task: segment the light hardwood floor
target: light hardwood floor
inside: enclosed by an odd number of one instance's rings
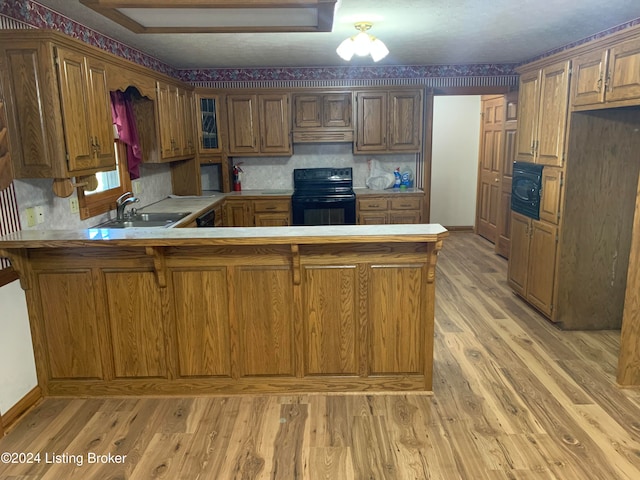
[[[512,294],[506,283],[506,261],[492,253],[492,245],[470,233],[453,233],[445,242],[438,264],[434,382],[434,394],[327,394],[121,399],[108,398],[76,399],[48,398],[26,416],[0,442],[0,452],[41,453],[41,463],[18,465],[0,464],[0,479],[262,479],[439,479],[446,480],[511,479],[608,480],[640,478],[640,390],[618,388],[615,384],[619,331],[561,332]],[[126,456],[123,463],[89,464],[89,452]],[[71,463],[46,464],[45,454],[76,456],[59,458]]]

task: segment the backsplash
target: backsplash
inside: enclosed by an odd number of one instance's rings
[[[20,221],[23,230],[78,229],[84,229],[93,226],[114,216],[114,211],[84,220],[80,219],[79,214],[70,212],[70,198],[77,197],[76,190],[71,197],[63,198],[55,196],[52,189],[52,179],[15,179],[14,184],[17,203],[20,208]],[[140,208],[167,197],[171,193],[171,177],[169,166],[164,164],[149,164],[141,166],[141,179],[134,181],[140,183],[140,193],[136,194],[141,201],[135,207]],[[44,210],[44,222],[33,227],[27,227],[26,209],[35,206],[42,206]]]
[[[242,188],[246,190],[261,189],[293,189],[293,169],[298,168],[343,167],[352,167],[354,187],[358,188],[365,187],[365,182],[369,174],[368,159],[373,158],[379,161],[386,170],[392,171],[398,167],[409,166],[415,175],[416,169],[416,154],[380,155],[354,155],[352,151],[353,147],[352,143],[334,143],[330,144],[294,144],[294,156],[287,157],[236,158],[234,163],[240,163],[243,171]]]

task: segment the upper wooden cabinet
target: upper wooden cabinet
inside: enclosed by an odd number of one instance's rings
[[[0,33],[0,70],[5,91],[7,120],[12,126],[9,132],[12,148],[12,161],[15,178],[67,178],[86,175],[115,167],[115,158],[109,92],[107,88],[105,66],[99,59],[79,49],[51,41],[56,36],[12,31]]]
[[[193,93],[177,85],[158,81],[157,86],[157,121],[161,155],[158,161],[171,161],[195,156],[195,144],[193,138],[194,131],[193,124]]]
[[[205,155],[209,154],[218,155],[222,152],[222,145],[219,128],[219,122],[220,116],[219,112],[220,106],[220,100],[218,95],[208,94],[196,94],[197,120],[197,138],[198,152]]]
[[[69,170],[73,172],[98,168],[110,169],[115,163],[114,139],[110,99],[106,81],[105,63],[74,51],[57,47],[56,51],[59,70],[62,116],[66,140]]]
[[[356,92],[356,138],[354,144],[354,153],[420,152],[422,137],[422,90],[403,89],[389,91],[377,90]]]
[[[300,143],[311,142],[353,142],[352,105],[352,92],[332,92],[330,93],[313,93],[295,94],[293,98],[294,106],[293,136],[294,142]]]
[[[229,154],[236,156],[290,156],[292,152],[290,117],[291,119],[291,110],[288,93],[265,93],[263,94],[231,94],[227,96],[227,109],[229,144]]]
[[[570,65],[569,61],[552,64],[539,70],[523,73],[520,80],[518,131],[516,156],[516,160],[539,163],[544,165],[561,166],[563,161],[568,109]]]
[[[575,58],[572,84],[572,107],[580,107],[605,105],[609,107],[637,104],[640,97],[640,39],[632,39],[615,45],[610,48],[597,50],[583,54]]]

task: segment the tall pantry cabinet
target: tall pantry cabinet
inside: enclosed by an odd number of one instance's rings
[[[550,319],[565,329],[616,329],[622,325],[628,271],[639,267],[629,262],[634,216],[640,215],[636,208],[640,167],[637,157],[640,145],[640,89],[632,87],[640,84],[640,28],[633,27],[520,67],[521,76],[516,160],[544,164],[540,202],[540,220],[535,220],[512,212],[512,233],[508,275],[509,284],[516,293]]]

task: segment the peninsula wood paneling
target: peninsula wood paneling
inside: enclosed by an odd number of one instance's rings
[[[178,371],[180,376],[231,376],[231,370],[227,284],[225,267],[202,271],[173,271],[173,302],[175,306],[176,337],[179,367]]]
[[[41,273],[38,277],[40,291],[42,318],[46,336],[49,371],[49,378],[54,379],[103,379],[96,311],[96,306],[93,293],[94,285],[90,271],[85,271],[62,273]]]
[[[108,272],[104,274],[106,286],[109,322],[111,330],[115,377],[120,378],[167,377],[167,371],[165,346],[164,317],[161,298],[155,275],[151,272]]]
[[[357,302],[357,269],[355,265],[347,265],[339,267],[306,265],[304,269],[304,284],[303,316],[305,323],[307,351],[305,374],[357,374],[358,362],[358,324],[356,308]]]
[[[422,299],[425,294],[422,290],[423,280],[423,265],[389,265],[370,265],[368,277],[368,297],[369,303],[367,312],[371,339],[370,374],[380,374],[392,372],[419,373],[424,372],[421,344],[425,341],[422,318],[425,314]]]
[[[237,317],[232,320],[237,327],[233,333],[238,339],[240,376],[271,375],[294,375],[293,312],[292,272],[288,266],[266,266],[238,267],[234,273],[233,291],[234,311]]]

